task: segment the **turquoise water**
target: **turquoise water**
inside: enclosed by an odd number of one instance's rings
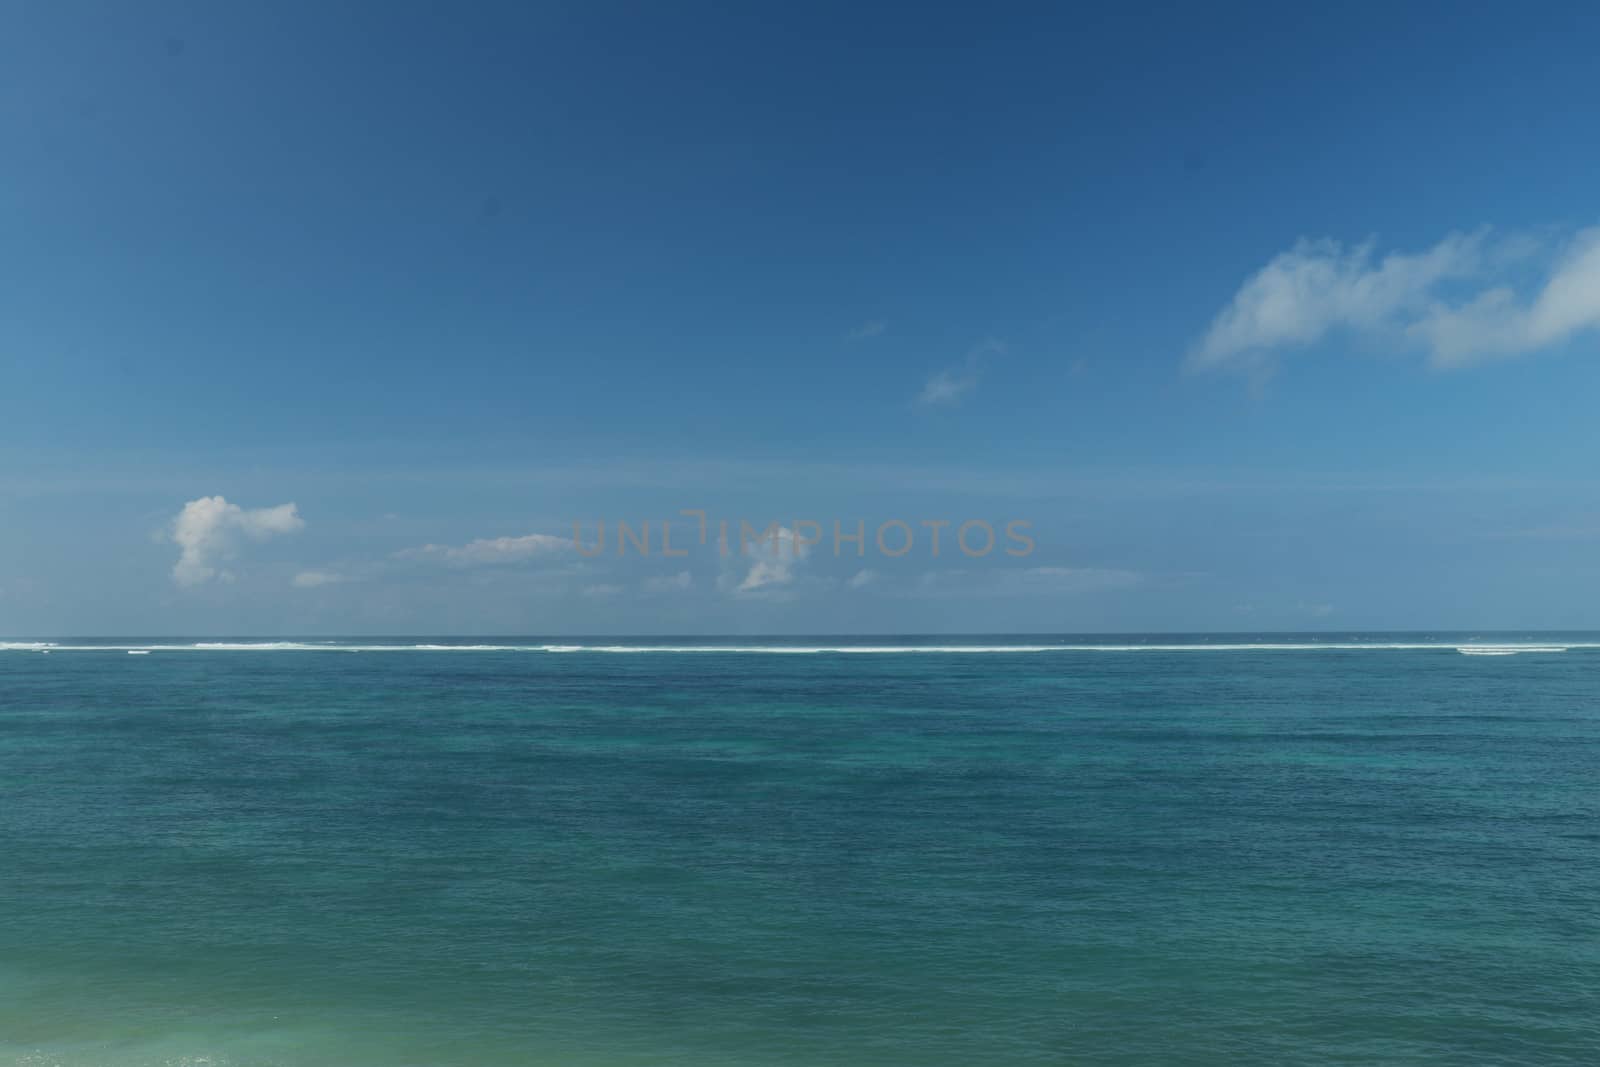
[[[1593,1064],[1600,1061],[1600,648],[1594,635],[1288,638],[1294,649],[1247,638],[786,640],[785,647],[1019,647],[1044,651],[765,654],[750,640],[738,651],[548,651],[540,641],[485,641],[492,649],[415,649],[393,639],[265,649],[193,649],[188,642],[61,642],[47,655],[23,646],[0,650],[0,1064],[101,1065],[861,1065],[1438,1063]],[[1514,644],[1568,651],[1464,656],[1456,647]]]

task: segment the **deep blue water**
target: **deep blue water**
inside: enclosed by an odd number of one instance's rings
[[[787,639],[787,647],[1202,643],[1208,648],[970,653],[546,652],[530,639],[477,641],[516,650],[414,650],[393,639],[331,643],[323,651],[186,649],[171,641],[0,651],[0,1063],[38,1065],[578,1065],[1372,1064],[1592,1064],[1600,1062],[1600,650],[1593,635],[1322,636],[1307,649],[1249,648],[1261,638]],[[1455,647],[1515,642],[1568,651],[1464,656]]]

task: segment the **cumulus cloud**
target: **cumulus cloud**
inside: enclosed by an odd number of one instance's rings
[[[1378,258],[1374,241],[1347,248],[1334,240],[1302,240],[1246,280],[1188,356],[1193,369],[1269,370],[1283,351],[1306,347],[1342,333],[1393,347],[1421,348],[1436,367],[1455,367],[1490,358],[1522,355],[1550,347],[1600,325],[1600,226],[1551,243],[1523,234],[1453,233],[1422,253],[1391,252]]]
[[[986,361],[991,356],[1006,352],[1005,343],[991,337],[971,349],[960,365],[943,369],[929,377],[916,397],[916,402],[919,406],[936,408],[954,406],[977,387]]]
[[[179,546],[180,555],[171,573],[178,585],[195,586],[214,580],[232,581],[232,574],[220,568],[220,564],[236,557],[241,541],[264,541],[272,537],[297,532],[305,527],[294,503],[246,510],[218,495],[189,501],[171,522],[170,539]]]
[[[773,595],[794,582],[796,570],[809,554],[811,545],[797,537],[792,529],[774,523],[758,538],[747,539],[742,547],[730,537],[729,554],[724,563],[725,570],[718,583],[723,590],[739,595]]]
[[[531,534],[523,536],[477,539],[462,545],[429,544],[396,552],[395,558],[431,561],[459,567],[469,567],[513,564],[571,549],[573,545],[571,538],[542,534]]]
[[[645,579],[642,584],[642,589],[647,593],[659,594],[685,591],[692,587],[692,576],[689,571],[685,570],[669,576],[656,576]]]

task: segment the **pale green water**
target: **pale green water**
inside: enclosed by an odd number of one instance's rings
[[[445,651],[0,651],[0,1063],[87,1065],[819,1065],[1435,1063],[1596,1064],[1600,1044],[1600,650],[1467,657],[1441,648],[1105,652],[812,654]]]

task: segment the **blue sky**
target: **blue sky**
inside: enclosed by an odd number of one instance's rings
[[[1600,149],[1592,124],[1600,17],[1583,5],[1239,6],[1201,10],[855,5],[172,5],[6,4],[0,70],[0,633],[678,633],[1600,627],[1600,498],[1593,399],[1600,394]],[[573,520],[690,523],[681,508],[752,525],[905,521],[919,537],[906,555],[832,553],[582,556],[570,544]],[[1030,555],[931,553],[925,521],[1029,522]]]

